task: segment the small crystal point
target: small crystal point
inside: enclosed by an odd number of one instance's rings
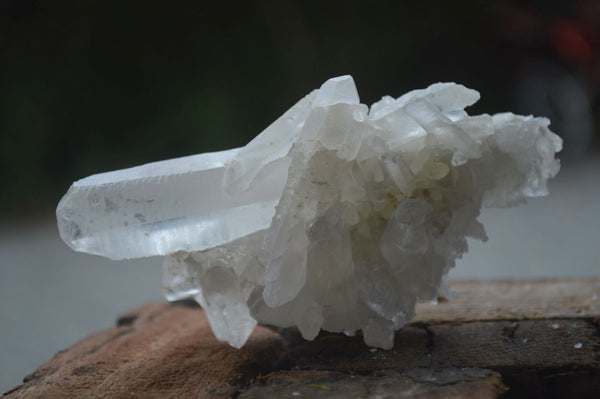
[[[412,318],[417,300],[431,300],[454,295],[445,282],[447,273],[467,250],[466,236],[487,240],[484,228],[477,220],[482,206],[512,206],[547,193],[547,181],[558,173],[560,165],[555,156],[563,142],[548,129],[548,119],[509,114],[470,116],[464,109],[479,100],[479,92],[454,83],[437,83],[425,89],[412,91],[396,99],[386,96],[369,108],[360,102],[354,81],[349,75],[329,80],[306,96],[243,148],[164,161],[94,176],[75,182],[56,209],[61,238],[73,249],[119,259],[166,254],[164,270],[165,293],[170,300],[193,296],[202,306],[217,337],[238,348],[244,345],[257,321],[281,327],[297,326],[304,338],[313,339],[321,329],[352,335],[360,329],[367,345],[388,349],[394,346],[394,332]]]
[[[325,107],[340,103],[357,104],[360,102],[358,93],[353,78],[349,75],[342,76],[330,79],[323,84],[319,90],[318,94],[315,99],[313,106],[321,106]]]

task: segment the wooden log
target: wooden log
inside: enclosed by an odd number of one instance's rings
[[[273,397],[454,398],[536,397],[553,398],[565,397],[600,398],[600,280],[562,280],[558,281],[501,282],[456,282],[452,285],[459,295],[456,301],[418,304],[416,319],[396,333],[394,349],[387,351],[366,347],[360,335],[349,337],[342,334],[321,333],[313,342],[303,341],[296,330],[257,327],[245,347],[238,350],[214,339],[203,310],[189,303],[150,304],[120,318],[115,327],[88,337],[56,356],[24,379],[23,384],[6,393],[6,398],[71,397],[116,398],[125,397],[228,397],[251,398]]]

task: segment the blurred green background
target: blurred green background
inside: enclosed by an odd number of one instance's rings
[[[537,63],[575,79],[586,93],[590,111],[595,107],[595,81],[580,71],[580,65],[562,56],[550,39],[555,20],[565,19],[583,24],[579,9],[569,2],[407,1],[373,2],[347,1],[337,4],[324,1],[258,1],[232,2],[174,1],[170,2],[122,1],[1,0],[0,6],[0,174],[5,185],[0,196],[0,219],[31,218],[49,214],[72,181],[91,174],[157,160],[244,145],[296,101],[331,76],[353,74],[363,102],[369,104],[387,93],[393,96],[440,81],[457,81],[482,92],[482,101],[472,108],[472,113],[516,110],[519,102],[515,95],[526,69]],[[597,47],[597,27],[590,41],[594,54]]]

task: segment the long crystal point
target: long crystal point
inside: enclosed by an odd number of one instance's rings
[[[425,89],[412,91],[396,99],[386,96],[369,108],[361,103],[351,76],[332,78],[297,103],[247,145],[239,149],[154,163],[126,170],[92,176],[74,183],[59,205],[57,215],[61,236],[73,249],[119,259],[165,254],[164,279],[166,297],[171,300],[193,297],[203,306],[216,336],[236,347],[243,346],[258,321],[286,328],[295,325],[306,339],[313,339],[321,329],[349,334],[362,330],[366,344],[391,349],[395,331],[412,318],[417,300],[453,295],[445,281],[448,272],[467,250],[467,236],[486,241],[485,229],[477,220],[482,206],[512,206],[547,193],[547,181],[558,173],[560,165],[554,154],[561,150],[562,140],[548,129],[548,119],[508,114],[470,116],[464,109],[479,100],[479,92],[454,83],[436,83]]]
[[[246,192],[233,196],[225,192],[222,182],[226,166],[240,150],[232,150],[197,155],[152,163],[128,169],[94,175],[75,182],[60,202],[57,209],[58,228],[62,239],[74,250],[104,256],[115,260],[169,254],[179,251],[198,251],[220,245],[269,227],[285,182],[286,164],[281,160],[262,171],[262,180]]]

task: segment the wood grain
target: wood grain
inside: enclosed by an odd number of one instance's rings
[[[216,340],[201,309],[188,303],[170,304],[150,304],[120,318],[116,326],[88,337],[63,351],[24,379],[23,384],[6,393],[6,398],[90,397],[94,398],[223,397],[256,398],[268,397],[457,398],[535,397],[554,398],[565,397],[600,398],[600,280],[561,280],[517,282],[456,282],[451,284],[460,296],[454,301],[442,301],[436,305],[419,304],[415,320],[397,332],[394,349],[386,351],[365,347],[360,334],[350,337],[340,334],[321,333],[313,342],[303,341],[296,330],[257,327],[245,347],[238,350]]]

